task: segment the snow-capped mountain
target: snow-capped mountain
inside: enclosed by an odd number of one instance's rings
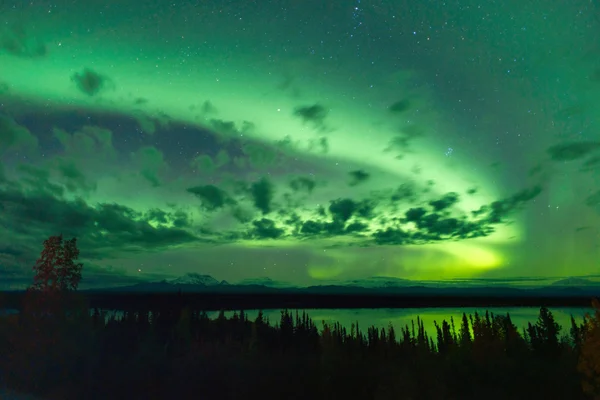
[[[296,286],[287,282],[274,280],[270,278],[266,277],[262,277],[260,278],[250,278],[239,281],[237,284],[243,286],[254,285],[270,287],[275,288],[291,288]]]
[[[575,287],[600,286],[600,282],[590,280],[590,279],[574,277],[570,277],[563,279],[559,280],[552,283],[551,286]]]
[[[417,281],[406,279],[390,277],[377,276],[363,279],[347,281],[340,284],[345,286],[349,286],[367,288],[395,288],[415,286],[422,285],[422,283]]]
[[[192,285],[209,286],[228,285],[227,281],[219,281],[211,276],[209,275],[204,275],[197,273],[188,273],[180,277],[168,281],[166,282],[170,284],[181,285]]]

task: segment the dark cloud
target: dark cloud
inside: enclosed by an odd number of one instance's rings
[[[391,199],[392,203],[400,202],[405,200],[409,202],[414,202],[417,198],[417,193],[416,186],[411,183],[403,183],[397,188],[392,192]]]
[[[351,218],[358,208],[358,203],[350,199],[346,198],[344,199],[340,199],[334,200],[330,202],[329,211],[335,221],[336,220],[343,222],[347,221]]]
[[[453,192],[449,192],[441,198],[437,200],[431,201],[429,203],[434,209],[436,211],[441,211],[451,207],[459,202],[459,197],[458,193]]]
[[[453,192],[448,193],[440,199],[429,202],[427,207],[412,207],[405,211],[403,215],[377,213],[376,208],[381,197],[359,201],[346,198],[331,201],[328,211],[321,207],[317,209],[315,217],[304,221],[294,220],[295,235],[306,238],[313,237],[330,237],[357,234],[367,235],[373,243],[382,245],[424,244],[438,241],[459,240],[488,236],[494,233],[494,225],[507,222],[505,218],[541,193],[541,187],[524,190],[508,198],[494,202],[473,213],[471,220],[464,215],[456,216],[450,215],[450,208],[459,202],[459,196]],[[375,221],[384,226],[370,232],[369,221]],[[332,220],[327,220],[329,215]]]
[[[552,146],[547,150],[550,156],[553,161],[571,161],[580,159],[595,151],[600,150],[600,142],[592,141],[588,141],[584,142],[567,142]]]
[[[190,163],[190,166],[195,169],[202,172],[211,173],[215,171],[216,167],[214,162],[211,156],[206,154],[202,154],[193,158]]]
[[[600,190],[588,196],[585,201],[585,204],[589,207],[595,208],[597,212],[600,213]]]
[[[36,58],[45,57],[48,53],[47,48],[44,42],[28,33],[24,27],[24,25],[10,25],[0,33],[0,50],[17,57],[24,58]]]
[[[35,242],[39,242],[51,235],[61,233],[79,238],[85,257],[97,258],[110,256],[105,252],[112,251],[133,251],[140,250],[151,251],[200,240],[202,240],[183,229],[162,225],[152,226],[147,216],[123,205],[102,203],[92,207],[80,198],[73,200],[69,200],[48,191],[43,187],[25,192],[12,187],[0,187],[0,224],[9,230],[12,235],[18,235],[22,238],[27,237]],[[165,218],[173,220],[181,219],[181,215],[168,214]],[[162,218],[157,213],[150,213],[152,218]]]
[[[235,122],[231,121],[227,121],[219,119],[210,119],[209,122],[210,127],[214,129],[219,133],[228,135],[237,134],[240,132],[236,126]]]
[[[78,89],[83,93],[89,96],[95,96],[107,86],[109,79],[105,76],[96,72],[89,68],[84,68],[81,73],[76,72],[71,76],[71,80],[75,83]]]
[[[315,150],[322,154],[327,154],[329,151],[329,142],[327,138],[323,136],[317,139],[310,139],[309,141],[308,150],[311,151],[315,151]]]
[[[85,126],[71,134],[63,130],[57,129],[53,131],[54,136],[62,146],[64,150],[64,155],[76,159],[83,162],[87,165],[94,159],[101,157],[104,162],[113,162],[117,159],[117,154],[113,146],[112,132],[110,130],[92,126]]]
[[[223,149],[221,149],[214,158],[207,154],[202,154],[194,157],[190,163],[191,167],[201,172],[206,173],[212,173],[221,168],[228,165],[230,163],[231,159],[227,151]]]
[[[391,139],[387,146],[384,150],[385,153],[392,152],[396,153],[395,159],[403,159],[404,155],[410,152],[410,148],[412,143],[415,139],[424,135],[423,130],[417,125],[412,124],[403,127],[400,129],[398,134]]]
[[[82,171],[77,167],[73,161],[62,158],[59,158],[57,168],[61,178],[63,178],[65,187],[69,192],[77,192],[79,191],[87,193],[94,191],[96,188],[96,184],[88,181]]]
[[[33,149],[38,147],[38,139],[25,127],[20,125],[13,119],[0,113],[0,155],[9,150]]]
[[[289,183],[291,189],[295,192],[298,192],[304,190],[310,194],[314,189],[316,185],[316,182],[312,179],[304,177],[298,177],[294,179]]]
[[[206,117],[210,115],[218,114],[218,110],[210,100],[206,100],[199,106],[193,104],[189,106],[189,110],[192,111],[199,110],[200,114],[200,116],[196,116],[196,118],[202,117]]]
[[[529,176],[533,177],[534,176],[539,175],[543,170],[543,166],[542,164],[538,164],[530,169],[529,172]]]
[[[151,221],[160,224],[167,224],[168,222],[168,213],[162,210],[155,208],[156,209],[151,209],[146,212],[145,216],[148,221]]]
[[[8,255],[14,257],[20,257],[29,253],[29,248],[25,247],[21,245],[9,244],[3,244],[1,245],[0,246],[0,254]]]
[[[252,218],[254,213],[251,211],[245,208],[241,207],[234,207],[232,211],[232,216],[238,221],[242,223],[245,223],[250,222]]]
[[[584,172],[588,172],[600,169],[600,155],[596,156],[594,156],[588,159],[582,164],[582,168],[581,171]]]
[[[393,228],[389,227],[385,229],[380,229],[373,233],[373,239],[376,244],[383,245],[399,245],[408,244],[412,243],[411,235],[403,230],[399,228]]]
[[[137,105],[144,105],[148,103],[149,101],[148,99],[140,97],[134,99],[134,104]]]
[[[10,88],[8,84],[4,82],[0,81],[0,95],[8,93],[10,90]]]
[[[258,181],[251,184],[250,188],[250,192],[252,196],[255,207],[261,211],[265,215],[272,211],[272,202],[274,195],[274,187],[272,183],[265,178]]]
[[[209,211],[213,211],[222,208],[227,205],[235,205],[236,203],[225,191],[213,185],[204,185],[188,188],[186,191],[193,194],[201,200],[203,207]]]
[[[402,113],[410,109],[411,105],[411,103],[408,99],[404,99],[396,102],[389,106],[388,110],[393,113]]]
[[[311,123],[320,128],[324,126],[325,120],[328,114],[328,110],[323,106],[319,104],[315,104],[308,106],[302,106],[296,107],[293,111],[293,115],[302,119],[306,123]]]
[[[346,226],[345,231],[347,233],[355,233],[364,232],[368,230],[368,225],[365,223],[356,221],[351,223]]]
[[[413,233],[411,240],[418,241],[431,241],[451,239],[463,239],[486,236],[494,231],[483,221],[469,221],[465,218],[446,217],[436,212],[430,213],[424,207],[418,207],[407,210],[402,221],[405,223],[414,223],[418,231]],[[409,240],[403,235],[403,241]],[[440,211],[443,209],[436,209],[436,211]]]
[[[263,144],[251,143],[244,143],[242,146],[243,153],[247,155],[251,165],[255,168],[260,169],[266,168],[274,165],[277,160],[277,154],[274,150]]]
[[[253,221],[252,223],[253,227],[251,231],[252,237],[258,239],[276,239],[280,237],[284,234],[284,230],[277,227],[275,221],[270,219],[262,218],[263,219]]]
[[[159,187],[162,183],[159,174],[167,169],[167,167],[162,152],[155,147],[151,146],[144,146],[131,155],[137,169],[142,177],[148,181],[153,187]]]
[[[370,176],[371,175],[363,170],[355,170],[348,173],[350,174],[351,180],[349,184],[351,186],[355,186],[368,180]]]
[[[521,191],[512,196],[502,200],[496,201],[488,205],[482,207],[478,210],[473,212],[473,216],[483,216],[488,223],[494,224],[504,222],[505,218],[518,209],[526,203],[534,199],[542,192],[542,186],[535,186],[535,187]]]
[[[23,188],[25,186],[29,186],[37,191],[40,190],[49,193],[54,196],[60,197],[64,194],[65,190],[64,186],[50,181],[50,171],[28,164],[19,164],[17,170],[22,173],[20,182]]]

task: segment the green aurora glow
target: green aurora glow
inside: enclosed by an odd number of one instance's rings
[[[47,1],[4,1],[0,9],[0,280],[10,287],[25,280],[46,236],[58,233],[78,236],[89,285],[115,284],[136,279],[200,272],[233,282],[258,276],[305,285],[333,280],[385,276],[413,279],[552,277],[598,274],[600,270],[600,106],[596,100],[600,87],[599,9],[588,1],[533,3],[430,2],[348,1],[188,3],[93,0],[63,6]]]

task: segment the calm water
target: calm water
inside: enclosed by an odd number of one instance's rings
[[[485,308],[424,308],[390,309],[311,309],[306,311],[320,329],[322,320],[329,323],[337,321],[349,330],[352,323],[358,322],[360,329],[365,332],[368,326],[386,327],[391,323],[397,331],[406,325],[411,325],[411,321],[419,317],[423,320],[426,331],[430,334],[435,333],[434,320],[439,324],[445,319],[449,322],[451,316],[458,326],[463,313],[474,314],[476,311],[481,314],[485,314]],[[535,323],[539,313],[539,308],[531,307],[516,307],[512,308],[488,308],[489,313],[504,314],[509,311],[513,323],[520,329],[526,326],[528,322]],[[563,329],[563,333],[567,333],[570,328],[570,318],[572,314],[578,323],[582,321],[585,314],[593,311],[589,308],[570,308],[551,308],[553,315]],[[269,318],[272,324],[279,321],[280,315],[280,310],[263,310],[264,316]],[[251,310],[247,312],[249,319],[254,319],[259,311]],[[210,312],[209,316],[215,319],[219,312]],[[234,312],[225,312],[226,316],[231,316]]]
[[[423,321],[426,331],[430,334],[435,332],[434,320],[440,323],[445,319],[449,322],[451,316],[458,326],[463,313],[472,314],[476,312],[485,315],[486,308],[419,308],[393,309],[382,308],[380,309],[309,309],[305,310],[320,329],[323,321],[330,323],[338,322],[349,330],[352,323],[358,323],[362,331],[366,331],[367,327],[373,326],[380,327],[388,327],[391,323],[397,331],[406,325],[411,325],[411,321],[420,317]],[[489,312],[496,315],[510,313],[513,323],[520,329],[527,326],[528,322],[535,323],[539,313],[539,308],[533,307],[513,307],[511,308],[487,308]],[[566,307],[564,308],[551,308],[553,315],[562,328],[564,333],[568,333],[570,326],[570,318],[572,314],[578,323],[583,321],[584,314],[593,312],[591,308],[578,308]],[[269,319],[272,325],[279,322],[281,310],[263,310],[264,317]],[[258,314],[258,310],[247,310],[248,319],[254,320]],[[213,319],[218,316],[218,312],[208,312],[208,316]],[[0,310],[0,315],[15,312],[14,310]],[[230,311],[224,314],[230,318],[234,312]],[[123,312],[111,312],[118,316]]]

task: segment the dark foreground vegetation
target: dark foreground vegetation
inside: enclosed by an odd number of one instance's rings
[[[75,292],[82,267],[71,262],[78,254],[73,241],[62,245],[62,237],[54,237],[45,242],[45,249],[35,268],[36,280],[24,298],[20,314],[0,317],[0,376],[9,388],[53,399],[408,399],[600,399],[600,303],[593,302],[595,312],[578,325],[572,318],[569,334],[560,337],[560,328],[548,308],[542,307],[537,322],[520,332],[507,315],[464,315],[460,321],[441,321],[433,332],[426,332],[420,319],[400,330],[353,326],[348,330],[338,324],[317,326],[307,315],[282,311],[279,321],[266,321],[261,314],[252,322],[242,311],[227,319],[222,312],[216,320],[210,320],[202,310],[177,302],[165,303],[149,311],[126,311],[118,318],[90,308],[86,298]]]
[[[464,315],[461,321],[442,321],[432,333],[426,332],[420,319],[400,330],[353,326],[348,330],[338,325],[317,325],[305,314],[294,314],[283,310],[279,321],[267,321],[260,315],[251,322],[242,311],[227,320],[222,312],[216,320],[210,320],[203,311],[189,308],[167,307],[149,312],[126,312],[120,317],[108,316],[94,309],[91,313],[74,293],[57,296],[31,296],[21,314],[2,317],[0,321],[0,371],[7,387],[51,399],[295,399],[583,399],[600,398],[600,309],[596,303],[596,313],[579,325],[573,320],[569,335],[562,337],[550,311],[541,307],[538,321],[520,333],[507,315]]]

